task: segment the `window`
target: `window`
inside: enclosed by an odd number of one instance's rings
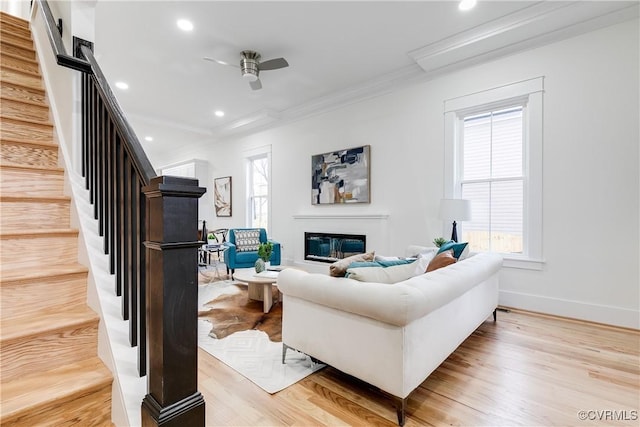
[[[247,223],[248,227],[268,229],[269,219],[269,158],[268,154],[262,154],[248,159],[247,177],[248,189],[248,214]]]
[[[505,257],[505,266],[540,269],[542,261],[541,245],[542,225],[542,104],[543,78],[537,78],[445,101],[445,197],[471,200],[472,219],[461,224],[461,238],[469,243],[472,251],[489,251],[502,253]]]
[[[523,106],[520,106],[463,117],[460,147],[462,155],[462,163],[459,180],[461,198],[470,200],[472,208],[472,220],[464,224],[462,239],[469,242],[472,251],[492,251],[504,253],[523,253],[523,247]]]

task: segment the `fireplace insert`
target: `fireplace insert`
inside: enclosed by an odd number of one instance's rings
[[[305,232],[305,260],[316,261],[331,263],[349,256],[366,252],[366,235],[346,234]]]

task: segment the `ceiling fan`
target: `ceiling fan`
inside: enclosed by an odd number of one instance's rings
[[[217,59],[206,57],[202,59],[215,62],[222,65],[227,65],[240,68],[243,78],[249,82],[250,86],[253,90],[258,90],[262,88],[262,85],[259,76],[260,71],[274,70],[290,66],[284,58],[276,58],[260,62],[261,55],[257,52],[250,50],[243,50],[241,53],[241,58],[239,66]]]

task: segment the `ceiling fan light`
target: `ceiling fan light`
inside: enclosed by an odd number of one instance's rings
[[[253,82],[259,79],[257,75],[250,72],[244,72],[243,74],[243,78],[249,82]]]
[[[464,11],[470,10],[474,8],[477,2],[477,0],[461,0],[458,6],[459,10]]]

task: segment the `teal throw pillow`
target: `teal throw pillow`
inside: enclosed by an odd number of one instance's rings
[[[353,262],[349,264],[348,269],[353,268],[374,267],[379,267],[381,266],[378,262],[374,261],[360,261],[356,262]]]
[[[392,266],[409,264],[415,261],[415,259],[399,259],[395,260],[390,260],[368,261],[359,261],[350,263],[348,268],[353,268],[374,267],[384,267],[384,268]]]
[[[437,255],[448,250],[453,250],[453,254],[454,258],[459,259],[469,242],[458,243],[452,240],[451,240],[441,245],[440,249],[438,250]]]

